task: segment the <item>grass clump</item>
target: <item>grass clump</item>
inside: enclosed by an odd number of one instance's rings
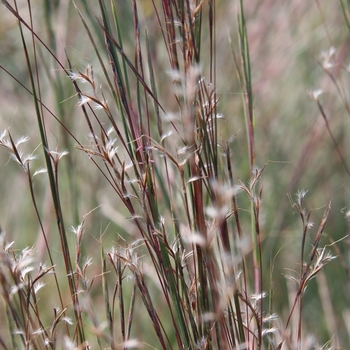
[[[0,328],[0,344],[3,348],[100,349],[150,348],[157,349],[297,349],[336,348],[348,343],[348,333],[340,327],[346,318],[347,304],[337,304],[337,290],[332,289],[330,275],[324,267],[336,257],[337,286],[348,283],[348,262],[342,247],[346,237],[346,227],[330,226],[337,234],[325,234],[326,220],[332,215],[330,198],[339,212],[346,201],[332,194],[342,191],[319,168],[313,179],[307,173],[322,157],[315,151],[319,145],[331,159],[320,167],[332,168],[342,182],[347,184],[349,174],[344,146],[346,139],[338,120],[332,121],[317,92],[312,93],[304,108],[312,108],[314,102],[324,122],[316,128],[307,121],[292,123],[293,136],[262,100],[269,88],[277,95],[270,101],[277,108],[279,99],[302,102],[298,93],[276,93],[267,81],[263,87],[265,71],[255,71],[256,55],[262,50],[249,28],[257,27],[272,35],[254,15],[281,11],[272,4],[259,5],[255,11],[241,0],[234,3],[223,1],[77,1],[73,2],[45,1],[42,5],[3,0],[1,4],[11,34],[19,40],[14,49],[7,48],[21,69],[20,77],[9,60],[0,65],[10,92],[13,85],[22,101],[17,114],[25,116],[23,126],[15,118],[0,136],[0,144],[23,170],[27,185],[15,197],[30,198],[31,202],[15,201],[18,212],[8,209],[7,234],[1,231],[0,278],[3,322]],[[321,67],[331,81],[340,102],[330,106],[330,111],[349,110],[341,73],[341,57],[330,52]],[[297,191],[298,185],[304,182],[317,191],[311,201],[323,210],[307,210],[304,202],[307,191]],[[323,10],[318,1],[312,21],[321,19],[321,28],[328,29]],[[348,23],[347,4],[341,2],[336,16]],[[322,132],[329,136],[330,143],[319,141]],[[308,113],[301,106],[296,105],[297,114]],[[332,89],[321,78],[314,82]],[[14,135],[21,133],[28,135],[17,140]],[[12,176],[23,183],[23,175]],[[283,47],[284,42],[274,41],[275,45]],[[316,216],[317,224],[311,222],[311,215]],[[318,284],[310,280],[319,275]],[[307,64],[308,56],[298,64]],[[4,103],[4,112],[12,106]],[[338,318],[336,309],[344,311]],[[28,146],[34,150],[25,155]],[[6,170],[18,174],[17,169]]]

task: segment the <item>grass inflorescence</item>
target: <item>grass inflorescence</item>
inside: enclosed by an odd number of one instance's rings
[[[287,95],[269,85],[268,75],[277,76],[271,66],[260,66],[255,56],[271,47],[260,48],[255,36],[257,27],[270,33],[255,17],[279,13],[272,4],[261,4],[253,11],[252,2],[215,0],[47,1],[41,3],[1,0],[1,8],[17,40],[16,62],[0,62],[1,70],[26,106],[19,105],[18,114],[24,114],[23,126],[14,121],[0,135],[0,145],[21,168],[25,176],[13,177],[26,184],[15,194],[18,211],[8,210],[9,218],[0,233],[0,282],[1,302],[0,347],[7,349],[127,349],[131,348],[170,349],[333,349],[349,343],[349,332],[344,330],[349,308],[336,300],[337,291],[329,280],[328,263],[337,264],[337,285],[349,286],[348,260],[342,246],[346,240],[346,228],[332,224],[330,233],[325,232],[332,207],[345,208],[346,202],[333,182],[341,179],[344,188],[349,179],[346,152],[346,135],[341,133],[341,123],[329,115],[335,111],[350,112],[342,73],[349,71],[334,50],[324,54],[318,69],[329,79],[341,103],[326,108],[316,89],[304,103],[322,116],[315,127],[306,120],[290,127],[280,126],[276,113],[267,107],[262,96],[272,93],[271,104],[277,110],[278,100],[299,101],[298,92]],[[297,190],[301,182],[322,195],[312,197],[317,209],[307,210],[305,203],[306,191]],[[329,44],[333,44],[321,5],[316,0],[315,18],[320,18]],[[337,16],[349,27],[348,5],[341,0]],[[316,151],[320,146],[331,160],[327,164]],[[340,176],[332,182],[327,170],[327,165]],[[315,78],[315,83],[330,89],[329,84]],[[319,163],[322,169],[306,176]],[[341,212],[343,223],[348,217],[344,208]],[[328,148],[319,140],[328,136]],[[296,113],[307,113],[299,106],[295,106]],[[289,10],[298,14],[300,4]],[[22,65],[17,73],[11,65]],[[22,132],[29,135],[16,138]]]

